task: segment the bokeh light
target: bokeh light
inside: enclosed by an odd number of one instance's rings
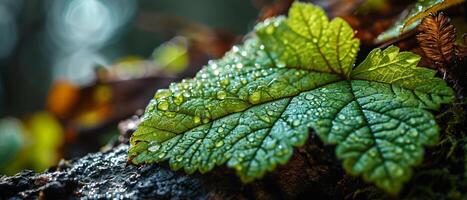
[[[128,0],[103,1],[101,0],[74,0],[68,1],[56,0],[52,2],[47,21],[47,34],[46,39],[50,40],[54,50],[53,62],[54,79],[65,78],[79,85],[86,84],[94,80],[94,68],[97,66],[105,66],[109,64],[108,59],[99,53],[99,48],[106,45],[114,39],[119,30],[134,14],[136,6],[136,1]]]

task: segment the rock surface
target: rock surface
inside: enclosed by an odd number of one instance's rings
[[[127,157],[126,156],[128,145],[121,145],[109,151],[90,154],[80,159],[67,162],[61,162],[56,168],[40,174],[36,174],[30,171],[24,171],[12,177],[2,177],[0,181],[0,194],[1,198],[10,198],[15,199],[34,198],[59,199],[68,198],[99,199],[104,198],[106,199],[115,198],[119,199],[136,198],[182,199],[203,198],[208,194],[198,178],[192,177],[160,167],[156,165],[136,166],[126,164]]]
[[[220,166],[213,171],[202,175],[198,173],[189,176],[182,171],[172,171],[164,164],[156,164],[136,166],[127,163],[128,144],[121,144],[107,151],[89,154],[81,158],[69,161],[61,161],[59,165],[42,173],[35,173],[31,171],[24,171],[10,177],[4,176],[0,178],[0,199],[136,199],[255,199],[269,199],[306,197],[310,194],[326,199],[339,197],[343,197],[343,188],[340,188],[338,182],[342,180],[342,172],[339,166],[334,164],[333,155],[314,145],[308,145],[307,148],[313,148],[313,154],[308,153],[312,149],[299,148],[295,153],[290,162],[286,165],[278,167],[275,171],[270,173],[260,180],[247,184],[242,184],[237,176],[230,169]]]

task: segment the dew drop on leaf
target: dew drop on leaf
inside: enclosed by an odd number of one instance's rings
[[[162,153],[158,155],[159,160],[160,159],[164,158],[166,154],[164,153]]]
[[[158,109],[163,111],[168,110],[169,106],[169,102],[166,100],[162,100],[158,103],[157,107]]]
[[[340,113],[338,118],[341,120],[345,120],[346,119],[345,115],[341,114]]]
[[[172,118],[176,116],[176,113],[174,112],[165,112],[165,116],[170,117],[168,118]]]
[[[215,143],[215,147],[218,148],[220,147],[225,143],[221,140]]]
[[[248,98],[249,102],[253,104],[256,104],[260,102],[261,98],[261,93],[260,91],[256,91],[252,93]]]
[[[221,86],[225,87],[229,85],[229,79],[227,78],[223,78],[220,82]]]
[[[292,124],[293,126],[297,126],[300,125],[300,120],[296,119],[297,120],[293,120]]]
[[[265,113],[267,113],[267,115],[271,116],[275,113],[271,110],[269,110]]]
[[[151,146],[147,149],[151,152],[155,152],[159,150],[161,146],[160,144],[155,144]]]
[[[172,95],[172,94],[171,90],[167,89],[161,89],[157,91],[155,95],[156,100],[157,99],[166,98]]]
[[[225,98],[227,94],[225,91],[218,91],[216,97],[217,95],[217,99],[221,100],[225,99]]]
[[[176,105],[180,105],[184,102],[184,98],[182,93],[178,93],[174,95],[174,97],[173,101]]]
[[[195,124],[197,124],[201,122],[201,118],[198,116],[194,116],[193,120]]]
[[[223,133],[224,132],[224,128],[220,127],[219,127],[217,131],[219,133]]]
[[[314,98],[315,97],[311,94],[307,94],[306,96],[305,94],[305,99],[309,100],[313,100]]]
[[[183,157],[181,156],[176,156],[175,160],[178,162],[181,162],[183,159]]]
[[[284,62],[278,61],[277,60],[276,65],[278,68],[282,68],[286,67],[286,64]]]

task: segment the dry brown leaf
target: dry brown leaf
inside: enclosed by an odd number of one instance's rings
[[[450,24],[450,20],[442,13],[437,14],[431,14],[423,20],[419,28],[420,34],[417,35],[417,39],[419,43],[421,48],[425,55],[427,57],[437,64],[445,65],[451,62],[454,57],[455,50],[455,46],[456,32],[454,26]]]

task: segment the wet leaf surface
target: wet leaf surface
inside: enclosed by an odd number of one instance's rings
[[[131,138],[130,159],[135,164],[158,162],[168,160],[172,170],[183,168],[187,173],[205,172],[225,163],[236,170],[243,181],[248,182],[260,177],[280,164],[285,164],[292,155],[293,147],[303,145],[308,137],[309,128],[313,129],[326,144],[336,144],[337,157],[343,160],[345,169],[352,174],[361,176],[390,193],[397,193],[412,174],[411,167],[420,163],[423,157],[423,146],[437,144],[438,130],[432,114],[426,110],[437,110],[441,104],[453,101],[453,92],[442,79],[434,77],[436,71],[415,67],[420,59],[416,54],[401,51],[396,47],[390,47],[384,50],[374,49],[357,68],[352,70],[359,43],[349,25],[339,17],[329,21],[321,9],[310,4],[294,3],[287,18],[281,17],[267,20],[256,27],[257,36],[247,40],[242,46],[236,46],[220,60],[212,61],[199,72],[195,78],[172,84],[169,88],[157,91],[154,98],[147,107],[140,126]]]

